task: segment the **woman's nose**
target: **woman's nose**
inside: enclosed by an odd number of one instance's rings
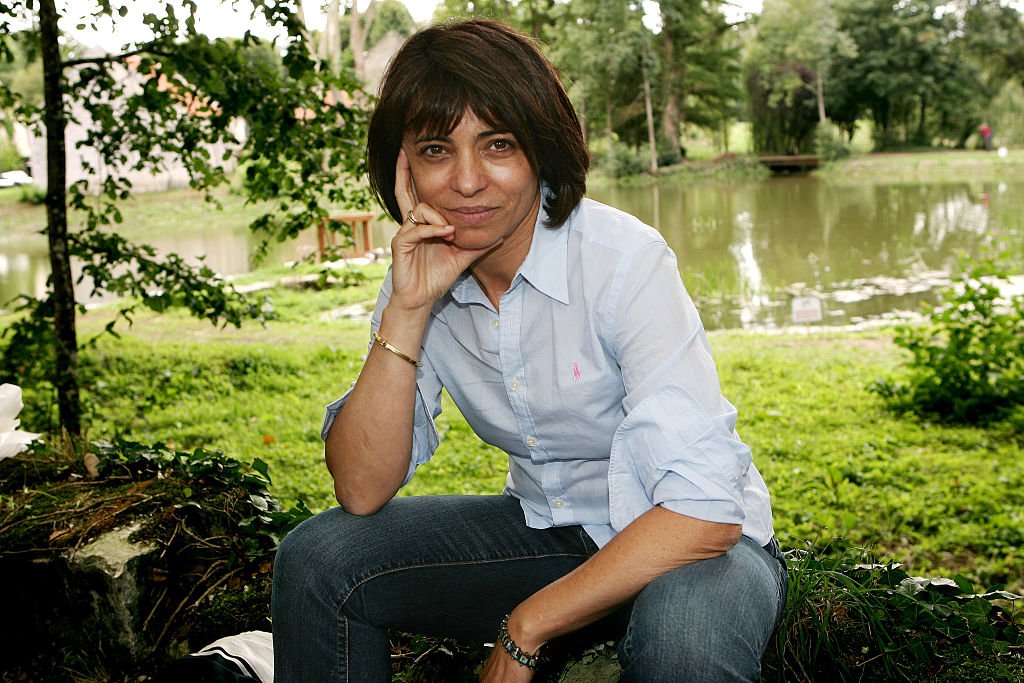
[[[486,185],[486,173],[481,159],[476,154],[469,153],[458,155],[454,168],[453,189],[465,196],[473,196]]]

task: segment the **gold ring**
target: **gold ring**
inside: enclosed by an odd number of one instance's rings
[[[415,218],[413,210],[410,210],[405,218],[414,225],[419,225],[422,223]]]

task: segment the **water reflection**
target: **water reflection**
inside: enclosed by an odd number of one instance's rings
[[[633,213],[660,230],[679,257],[681,272],[708,328],[776,328],[790,325],[792,298],[811,295],[821,299],[825,324],[847,324],[903,316],[919,310],[922,302],[936,300],[938,288],[946,284],[960,252],[974,254],[997,242],[1024,261],[1024,178],[987,182],[898,183],[865,181],[830,183],[802,176],[745,184],[684,183],[670,178],[644,187],[619,185],[592,189],[590,196]],[[227,276],[252,269],[252,253],[258,241],[248,230],[231,233],[215,227],[177,232],[172,225],[152,242],[162,253],[175,252],[195,262],[201,254],[212,269]],[[21,292],[42,294],[48,270],[45,240],[40,237],[12,244],[0,238],[0,305]],[[270,263],[299,259],[316,248],[316,236],[310,232],[293,241],[272,245]],[[374,226],[374,242],[386,245],[394,228],[385,222]],[[1017,272],[1024,272],[1024,262],[1016,262]]]
[[[608,187],[591,193],[595,198],[629,210],[659,229],[679,256],[685,282],[700,307],[707,327],[769,328],[790,325],[790,303],[795,296],[813,295],[822,299],[826,323],[847,324],[887,316],[907,316],[919,310],[922,302],[933,302],[961,253],[974,254],[998,241],[1021,254],[1021,217],[1024,213],[1024,181],[888,184],[874,182],[832,183],[806,178],[776,178],[756,184],[728,185],[684,184],[667,179],[654,187]]]

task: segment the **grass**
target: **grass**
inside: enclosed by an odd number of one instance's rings
[[[1004,158],[997,153],[974,150],[926,150],[922,151],[856,154],[846,159],[828,165],[816,172],[819,176],[828,179],[868,179],[877,178],[886,182],[902,180],[986,178],[996,180],[1024,175],[1024,149],[1010,149]]]
[[[902,355],[884,331],[871,333],[762,335],[739,332],[714,333],[711,337],[726,394],[740,409],[740,430],[772,492],[776,528],[784,545],[831,543],[834,547],[870,546],[881,556],[901,562],[913,573],[931,575],[963,574],[982,587],[1003,584],[1024,591],[1021,550],[1024,545],[1024,463],[1021,436],[1005,425],[982,428],[941,426],[890,415],[865,387],[875,379],[895,373]],[[363,285],[299,291],[279,287],[267,290],[281,315],[276,322],[220,331],[180,314],[140,315],[121,340],[104,337],[83,353],[82,380],[92,439],[118,434],[138,441],[167,443],[178,449],[215,448],[248,462],[257,456],[270,464],[274,495],[287,507],[302,497],[313,510],[333,505],[332,485],[323,463],[319,433],[323,405],[340,395],[357,376],[369,334],[366,321],[332,320],[324,313],[358,302],[371,303],[385,269],[380,264],[367,268]],[[507,469],[504,455],[478,440],[447,398],[439,426],[441,446],[433,461],[422,467],[402,495],[449,493],[493,493],[501,490]],[[22,416],[25,429],[41,430],[54,411],[32,387],[25,387],[28,406]],[[99,331],[113,313],[103,308],[82,316],[82,338]]]

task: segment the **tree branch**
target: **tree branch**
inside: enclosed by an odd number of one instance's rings
[[[154,49],[159,41],[152,41],[141,46],[136,49],[115,55],[107,55],[100,57],[74,59],[61,62],[61,68],[65,68],[87,64],[97,65],[97,66],[109,63],[120,62],[129,57],[145,53],[153,54],[159,56],[169,56],[171,53]]]

